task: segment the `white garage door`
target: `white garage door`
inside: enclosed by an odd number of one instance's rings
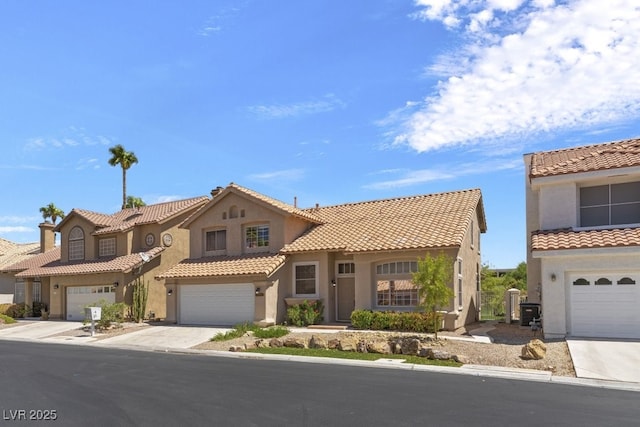
[[[254,321],[255,297],[254,284],[217,284],[215,285],[181,285],[179,291],[179,323],[184,324],[229,326]]]
[[[616,338],[640,338],[640,274],[621,274],[603,273],[601,274],[575,274],[571,276],[569,285],[571,298],[570,303],[571,308],[570,331],[572,336]]]
[[[89,305],[100,302],[102,300],[108,303],[115,303],[115,287],[111,286],[75,286],[66,288],[67,300],[67,320],[76,321],[82,321],[85,319],[84,308]]]

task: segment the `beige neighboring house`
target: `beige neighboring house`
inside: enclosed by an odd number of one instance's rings
[[[640,138],[524,155],[526,171],[526,193],[528,290],[529,300],[541,302],[545,337],[565,337],[640,338]]]
[[[40,243],[16,243],[0,238],[0,271],[6,267],[34,256],[40,253]],[[15,278],[14,274],[8,272],[4,273],[0,272],[0,304],[9,303],[16,303],[25,302],[24,297],[24,282]],[[37,299],[37,289],[35,295]]]
[[[84,307],[99,301],[132,303],[132,283],[139,277],[149,284],[149,290],[146,317],[163,319],[167,316],[166,291],[163,281],[155,281],[154,277],[183,259],[188,253],[188,231],[178,227],[184,220],[209,201],[209,197],[205,196],[127,209],[109,215],[74,208],[56,227],[50,223],[40,224],[44,253],[6,267],[2,270],[25,282],[25,301],[32,301],[32,283],[41,283],[41,300],[48,305],[51,318],[84,321]],[[54,247],[54,232],[60,233],[60,247]]]
[[[487,230],[481,193],[478,189],[304,209],[274,199],[232,183],[224,189],[219,187],[213,198],[182,225],[190,234],[189,257],[157,277],[165,281],[179,324],[233,325],[244,321],[265,324],[282,323],[285,319],[287,306],[307,300],[321,300],[324,305],[324,323],[349,322],[352,311],[358,309],[413,311],[417,309],[418,293],[411,281],[419,257],[443,251],[452,258],[453,288],[455,295],[447,309],[446,328],[453,329],[477,320],[479,311],[480,235]]]

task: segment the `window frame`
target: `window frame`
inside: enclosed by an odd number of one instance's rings
[[[227,248],[227,228],[218,228],[214,229],[204,230],[204,252],[207,254],[220,254],[226,252]],[[224,233],[224,248],[217,248],[218,238],[218,233]],[[208,236],[210,233],[214,233],[214,237],[213,239],[215,248],[211,249],[208,247],[209,241]]]
[[[85,259],[85,234],[83,229],[79,226],[75,226],[70,230],[68,238],[68,246],[67,250],[68,256],[69,261],[79,261]],[[81,233],[77,236],[74,236],[74,231],[78,231]]]
[[[638,195],[634,195],[631,191],[631,197],[637,197],[633,200],[613,201],[616,196],[616,189],[624,185],[634,184],[640,186],[640,181],[632,181],[630,182],[625,182],[583,186],[579,187],[578,192],[579,200],[578,207],[580,228],[593,228],[631,225],[640,224],[640,216],[638,216],[634,222],[622,222],[614,221],[614,216],[620,213],[615,211],[627,207],[636,207],[640,208],[640,188],[638,189]],[[585,225],[585,213],[592,212],[597,209],[606,210],[607,219],[606,223],[598,222],[593,224]],[[606,204],[604,201],[600,202],[595,201],[585,205],[587,196],[583,191],[592,190],[597,188],[606,188]],[[596,193],[595,198],[598,198]]]
[[[259,223],[261,224],[248,225],[244,225],[243,240],[245,250],[258,252],[268,250],[270,245],[270,225],[267,223]],[[266,242],[263,236],[263,242],[260,238],[261,228],[264,231],[266,228]],[[249,236],[250,230],[255,229],[256,234],[254,239],[254,236]],[[250,238],[252,242],[255,241],[255,246],[250,244]]]
[[[380,262],[376,264],[373,272],[375,291],[375,307],[379,309],[386,309],[415,310],[419,305],[419,291],[417,286],[413,282],[413,273],[417,271],[418,267],[417,261],[401,261]],[[395,282],[408,282],[413,285],[413,289],[405,289],[392,291],[392,287],[395,287]],[[386,284],[380,282],[389,282],[387,290],[380,291],[379,287]],[[397,301],[409,301],[409,304],[397,305]],[[387,304],[382,304],[381,302],[387,301]]]
[[[463,270],[463,260],[461,257],[457,257],[457,286],[456,299],[457,305],[459,310],[464,307],[463,296],[463,281],[464,277]]]
[[[299,262],[294,262],[292,266],[292,292],[295,297],[306,298],[314,298],[319,296],[319,261],[301,261]],[[298,293],[297,284],[298,284],[297,267],[303,266],[314,266],[314,293],[306,294]],[[299,280],[311,280],[307,278],[303,278]]]
[[[116,237],[108,237],[106,238],[100,238],[98,241],[98,256],[102,258],[103,257],[109,257],[117,255],[117,242]],[[111,249],[112,247],[112,251],[108,253],[102,252],[107,249]]]

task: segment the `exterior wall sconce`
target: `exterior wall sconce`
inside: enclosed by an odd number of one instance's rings
[[[118,287],[119,285],[119,281],[118,283],[117,281],[113,283],[114,288],[115,287]]]
[[[335,288],[336,286],[336,281],[337,280],[333,279],[331,281],[331,286]]]
[[[57,290],[58,288],[59,290],[59,284],[54,284],[53,288]]]
[[[169,296],[171,296],[173,293],[173,289],[168,289],[167,294]]]
[[[255,294],[256,296],[260,296],[265,295],[261,292],[261,288],[260,287],[256,287]]]
[[[551,281],[555,282],[556,280],[556,275],[555,273],[551,273]]]

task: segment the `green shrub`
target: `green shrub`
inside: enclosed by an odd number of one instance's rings
[[[45,313],[48,309],[48,308],[46,304],[42,302],[35,302],[34,301],[32,309],[34,318],[35,317],[41,317],[43,310]]]
[[[8,315],[8,312],[13,309],[11,308],[15,305],[13,304],[6,303],[4,304],[0,304],[0,314],[4,315]]]
[[[279,338],[288,334],[289,330],[283,326],[274,326],[266,328],[259,328],[254,331],[254,336],[258,338],[264,338],[262,339],[271,338]]]
[[[16,320],[13,318],[4,314],[0,314],[0,324],[4,323],[5,324],[11,324],[16,323]]]
[[[32,310],[30,306],[25,303],[19,303],[15,304],[3,304],[3,306],[7,306],[5,314],[15,319],[19,318],[23,318],[31,315]]]
[[[258,326],[251,323],[243,323],[243,324],[234,325],[233,329],[224,333],[219,333],[209,340],[212,341],[224,341],[241,337],[250,331],[254,331],[260,328]]]
[[[302,303],[292,306],[287,309],[287,316],[289,324],[296,326],[306,326],[319,323],[323,320],[323,306],[322,301],[318,300],[310,302],[305,299]]]
[[[351,315],[351,322],[352,326],[356,329],[371,329],[371,327],[373,316],[373,312],[370,310],[354,310]]]
[[[373,314],[371,329],[376,330],[391,330],[393,323],[393,318],[396,313],[385,311],[374,311]]]
[[[125,303],[110,303],[103,299],[102,299],[94,303],[86,306],[87,307],[101,307],[101,319],[95,322],[97,329],[109,329],[112,325],[121,323],[124,318],[124,313],[127,306]],[[85,324],[90,323],[90,320],[85,319],[83,323]]]

